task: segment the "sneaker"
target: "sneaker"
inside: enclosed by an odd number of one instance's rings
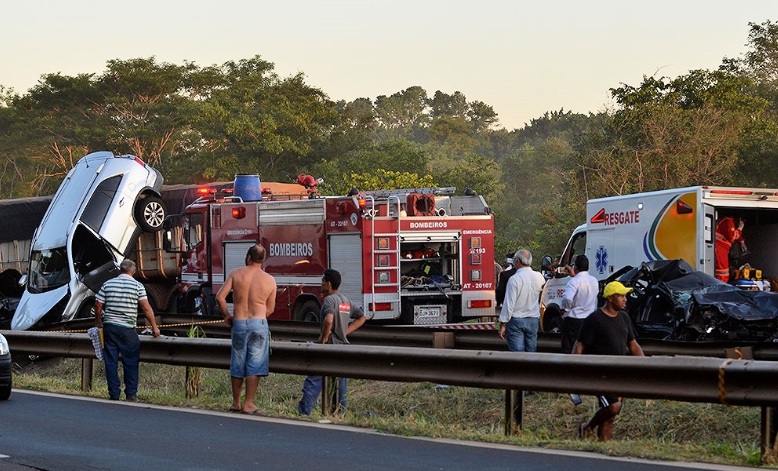
[[[128,402],[139,402],[137,396],[130,396],[126,398],[127,403]]]

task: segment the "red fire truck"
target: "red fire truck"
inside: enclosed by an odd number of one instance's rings
[[[341,271],[343,280],[339,291],[365,310],[368,319],[403,324],[439,324],[477,317],[494,315],[494,222],[491,210],[480,195],[454,195],[453,188],[378,191],[340,197],[319,197],[315,191],[278,193],[264,189],[260,198],[239,194],[237,187],[233,195],[224,196],[211,192],[189,205],[174,226],[180,226],[180,230],[165,230],[165,248],[180,247],[181,263],[178,287],[178,312],[219,316],[213,297],[231,270],[244,265],[247,248],[258,242],[268,251],[264,267],[277,281],[278,289],[273,319],[315,321],[319,314],[321,277],[325,267]]]

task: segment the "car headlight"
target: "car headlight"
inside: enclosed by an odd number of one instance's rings
[[[9,353],[10,352],[8,343],[6,339],[3,335],[0,334],[0,355],[4,355]]]

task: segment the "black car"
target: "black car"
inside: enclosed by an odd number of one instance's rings
[[[633,321],[639,338],[648,338],[689,341],[724,341],[731,340],[754,341],[778,341],[778,293],[744,290],[696,270],[683,260],[649,261],[624,272],[616,278],[626,286],[635,288],[629,297],[627,310]]]

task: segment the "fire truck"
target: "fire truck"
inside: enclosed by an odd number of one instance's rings
[[[252,188],[261,185],[257,176],[256,182],[239,191],[237,181],[232,195],[207,191],[179,215],[171,216],[162,235],[167,254],[177,254],[180,264],[175,297],[179,313],[219,316],[214,297],[231,270],[244,265],[248,248],[257,242],[266,249],[267,258],[262,267],[275,277],[278,288],[273,319],[316,321],[319,315],[321,276],[325,268],[337,269],[343,276],[339,291],[364,310],[368,319],[387,323],[420,325],[456,322],[470,318],[494,315],[494,218],[489,207],[480,195],[454,195],[454,188],[403,189],[357,193],[348,196],[322,197],[311,186],[304,192],[281,192]],[[151,298],[155,297],[153,283],[146,283]]]

